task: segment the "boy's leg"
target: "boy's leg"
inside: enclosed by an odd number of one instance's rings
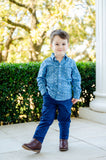
[[[59,101],[58,104],[58,110],[59,114],[58,112],[58,117],[60,132],[60,143],[59,147],[60,151],[67,151],[68,149],[68,144],[69,130],[71,119],[71,112],[72,102],[70,98],[69,100],[63,101]]]
[[[33,137],[33,139],[30,143],[26,143],[22,145],[23,148],[29,150],[31,150],[38,153],[40,152],[42,145],[42,143],[47,132],[49,128],[49,127],[52,123],[55,117],[56,107],[55,102],[56,101],[52,99],[49,95],[49,94],[46,93],[45,97],[44,95],[43,97],[43,101],[42,116],[40,122],[35,131],[35,133]]]
[[[49,128],[49,127],[52,123],[55,118],[56,108],[55,100],[54,100],[50,97],[48,93],[45,93],[47,94],[43,96],[43,101],[42,114],[40,122],[35,131],[33,138],[36,139],[42,143],[47,132]]]
[[[59,101],[58,104],[58,110],[59,114],[58,112],[58,117],[60,132],[60,139],[68,140],[69,134],[69,130],[71,119],[71,111],[72,103],[70,98],[69,100],[63,101]]]

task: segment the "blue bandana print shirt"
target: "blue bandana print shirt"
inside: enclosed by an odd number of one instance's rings
[[[48,90],[48,94],[54,99],[56,100],[63,101],[72,98],[72,92],[73,94],[73,98],[78,99],[80,98],[81,88],[81,77],[76,65],[75,61],[67,56],[65,53],[65,55],[61,62],[59,63],[60,62],[56,60],[54,53],[52,53],[51,57],[50,57],[43,61],[43,62],[40,67],[37,79],[38,84],[39,88],[40,91],[43,96]]]

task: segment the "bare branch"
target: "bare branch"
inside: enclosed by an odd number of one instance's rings
[[[20,27],[27,31],[29,34],[30,32],[30,28],[27,26],[26,25],[14,22],[9,19],[7,19],[6,22],[16,27]]]
[[[31,12],[32,14],[32,11],[33,13],[32,8],[31,9],[28,5],[17,2],[14,0],[8,0],[11,2],[20,7],[22,7],[28,9],[30,13]]]
[[[20,36],[18,37],[12,38],[12,41],[19,40],[23,40],[24,38]]]
[[[10,30],[10,29],[14,29],[17,28],[8,24],[6,27]]]
[[[5,43],[1,42],[0,41],[0,45],[3,45]]]
[[[21,7],[28,8],[28,6],[24,4],[17,2],[13,0],[8,0],[11,2]]]
[[[36,25],[40,23],[39,22],[36,15],[36,9],[34,9],[34,5],[35,5],[33,1],[31,1],[30,5],[23,4],[15,1],[16,0],[8,0],[11,2],[20,7],[22,7],[28,9],[28,10],[31,14],[33,18],[34,20],[35,18],[36,24]]]

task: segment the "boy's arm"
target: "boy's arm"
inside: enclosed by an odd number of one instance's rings
[[[45,79],[46,75],[46,65],[45,60],[41,65],[39,70],[37,80],[39,89],[41,93],[41,95],[44,95],[46,92],[46,77]]]
[[[75,61],[73,61],[73,65],[72,76],[72,88],[73,92],[74,96],[73,94],[73,99],[72,100],[74,104],[77,102],[80,97],[81,89],[81,77],[77,67]]]

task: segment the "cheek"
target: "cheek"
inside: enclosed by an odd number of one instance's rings
[[[57,48],[54,46],[52,46],[52,49],[55,50]]]
[[[67,46],[63,49],[67,50],[68,48],[68,46]]]
[[[67,47],[62,48],[65,50],[67,50]]]
[[[54,48],[55,50],[59,48],[57,47],[56,45]]]

